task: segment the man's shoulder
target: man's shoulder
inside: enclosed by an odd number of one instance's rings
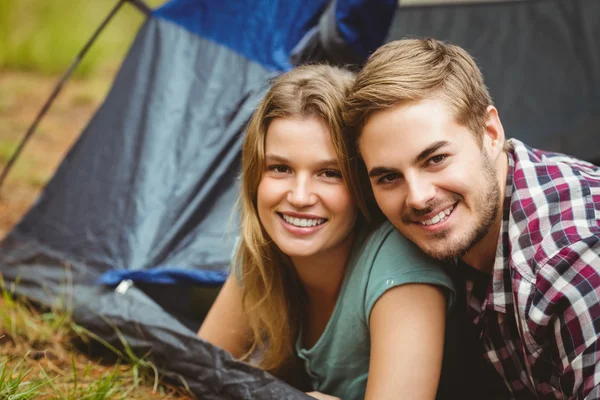
[[[534,149],[515,139],[509,139],[510,149],[508,153],[513,162],[513,187],[520,191],[536,193],[541,189],[547,189],[552,188],[560,191],[569,187],[580,190],[586,188],[592,193],[600,196],[600,167],[590,163],[565,154]],[[579,195],[584,196],[588,193],[585,189],[578,193],[574,193],[575,196]],[[567,200],[563,199],[549,198],[548,201]]]
[[[522,167],[531,166],[557,166],[561,165],[578,170],[582,170],[580,169],[595,171],[596,175],[600,173],[600,167],[588,162],[563,153],[553,152],[534,148],[514,138],[508,140],[508,144],[509,152],[513,157]]]
[[[508,233],[513,261],[521,265],[525,263],[534,270],[530,272],[535,274],[536,270],[562,251],[566,251],[570,248],[576,248],[587,240],[595,240],[600,233],[600,168],[588,163],[562,154],[547,152],[530,148],[518,141],[511,140],[513,148],[509,154],[513,159],[513,183],[508,224]]]

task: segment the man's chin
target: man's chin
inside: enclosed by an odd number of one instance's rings
[[[409,239],[416,243],[418,247],[420,247],[423,252],[432,258],[446,262],[453,262],[463,256],[467,252],[466,246],[454,243],[450,237],[445,236],[442,238],[428,238],[428,240],[423,239],[417,240]]]

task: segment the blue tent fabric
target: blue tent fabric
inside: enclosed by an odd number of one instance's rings
[[[392,23],[396,8],[396,0],[332,0],[322,14],[317,25],[310,29],[292,50],[291,55],[291,62],[295,65],[300,65],[307,62],[324,62],[357,69],[366,59],[385,39]]]
[[[234,0],[221,0],[217,2],[209,0],[173,0],[154,11],[153,15],[173,22],[200,36],[224,46],[271,70],[286,71],[292,67],[289,60],[289,55],[292,49],[300,40],[317,22],[319,14],[327,4],[326,0],[285,1],[255,0],[242,1]]]
[[[178,267],[160,266],[146,270],[112,270],[105,273],[98,279],[97,283],[112,286],[116,286],[121,282],[127,280],[140,283],[148,283],[169,285],[194,284],[201,284],[209,287],[222,285],[230,273],[224,271],[194,270]]]
[[[395,0],[337,0],[335,9],[336,25],[347,45],[353,49],[358,58],[364,60],[378,47],[384,42],[394,19],[396,9],[398,2]]]

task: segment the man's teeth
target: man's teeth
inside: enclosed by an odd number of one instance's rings
[[[309,219],[290,217],[284,214],[282,214],[283,219],[288,223],[299,227],[311,227],[319,225],[326,221],[324,220],[326,219]]]
[[[422,225],[433,225],[441,222],[447,219],[447,218],[454,208],[454,206],[452,206],[442,211],[437,215],[436,215],[432,218],[421,222]]]

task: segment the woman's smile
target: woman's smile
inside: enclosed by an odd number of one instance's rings
[[[336,153],[331,142],[329,129],[322,119],[315,117],[304,118],[276,118],[271,122],[267,131],[265,147],[265,163],[264,170],[257,194],[257,207],[261,223],[269,236],[282,252],[291,257],[301,257],[325,255],[337,248],[349,238],[357,215],[357,209],[340,172]]]

